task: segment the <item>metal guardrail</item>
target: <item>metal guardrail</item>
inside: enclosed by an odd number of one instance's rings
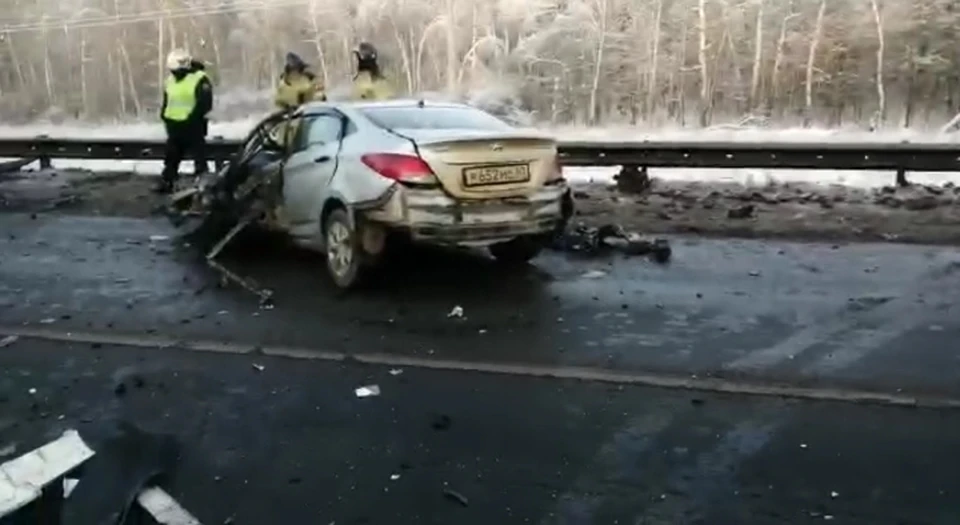
[[[622,166],[636,168],[734,168],[789,169],[876,170],[892,171],[898,173],[898,182],[905,183],[905,173],[909,171],[944,172],[960,171],[960,144],[938,143],[839,143],[701,142],[697,141],[675,142],[617,142],[561,141],[558,146],[563,166],[575,167],[598,166]],[[0,138],[0,158],[36,158],[48,166],[50,159],[69,159],[162,160],[165,142],[155,139],[85,139],[42,137],[24,138]],[[207,148],[209,157],[220,165],[238,151],[241,140],[214,137],[208,141]]]

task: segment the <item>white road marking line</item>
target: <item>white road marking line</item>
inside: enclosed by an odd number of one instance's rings
[[[6,516],[28,504],[40,496],[46,486],[94,456],[94,451],[87,446],[76,430],[67,430],[61,437],[17,458],[0,465],[0,517]]]
[[[151,515],[158,524],[163,525],[201,525],[200,521],[187,511],[175,500],[171,496],[161,489],[156,487],[152,487],[142,491],[137,498],[138,503]]]
[[[339,362],[348,361],[399,368],[403,367],[575,380],[722,393],[795,398],[800,399],[912,407],[928,407],[948,409],[960,409],[960,398],[941,396],[915,396],[854,389],[802,387],[755,381],[734,381],[722,379],[565,366],[497,363],[410,357],[390,354],[362,353],[349,354],[293,347],[264,347],[257,348],[268,356]],[[80,332],[68,332],[22,327],[0,327],[0,334],[50,341],[92,343],[154,349],[172,348],[201,352],[248,354],[254,351],[254,345],[225,342],[195,341],[166,338]]]

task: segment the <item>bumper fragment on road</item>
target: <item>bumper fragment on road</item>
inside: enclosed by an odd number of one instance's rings
[[[607,369],[516,363],[499,363],[412,357],[378,353],[345,353],[307,348],[259,346],[222,341],[183,340],[154,336],[128,335],[108,333],[66,332],[40,328],[0,326],[0,335],[14,335],[27,339],[96,344],[108,344],[160,350],[173,348],[181,350],[218,353],[246,354],[259,353],[267,356],[310,360],[343,362],[347,361],[400,368],[404,367],[584,381],[741,395],[747,395],[916,408],[960,409],[960,398],[932,395],[916,395],[837,387],[809,387],[775,383],[647,372],[620,371]]]
[[[93,456],[94,452],[84,441],[76,430],[67,430],[61,437],[19,457],[0,465],[0,519],[8,516],[26,506],[41,496],[44,490],[54,482],[77,468]]]
[[[12,518],[38,500],[43,509],[37,510],[44,523],[60,523],[62,501],[68,497],[78,481],[64,479],[71,473],[76,471],[95,455],[95,451],[89,447],[76,430],[70,429],[57,439],[0,465],[0,519]],[[137,502],[159,525],[201,525],[200,521],[184,509],[169,494],[157,487],[149,487],[138,493]],[[66,481],[72,482],[74,487],[68,488]]]

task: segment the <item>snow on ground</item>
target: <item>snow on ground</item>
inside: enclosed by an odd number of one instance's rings
[[[780,129],[746,128],[719,126],[703,130],[675,129],[647,130],[629,127],[580,128],[574,127],[559,127],[551,130],[560,140],[577,141],[732,141],[741,142],[881,142],[886,143],[909,142],[932,143],[959,142],[957,136],[905,130],[874,133],[853,129],[806,129],[802,128]],[[749,185],[764,185],[779,182],[800,182],[826,185],[835,184],[859,187],[876,187],[893,184],[893,172],[812,170],[712,169],[650,169],[651,176],[666,180],[728,182]],[[159,123],[119,123],[110,125],[56,124],[39,124],[19,126],[0,126],[0,138],[43,136],[85,139],[108,138],[140,138],[163,139],[163,130]],[[133,171],[145,174],[159,174],[161,167],[158,161],[112,161],[54,160],[55,167],[87,169],[93,171]],[[564,173],[571,182],[610,182],[619,169],[615,167],[567,168]],[[211,123],[210,136],[237,139],[242,138],[259,118],[251,117],[246,119]],[[960,173],[909,173],[911,181],[925,184],[960,183]],[[192,170],[191,163],[184,163],[183,171]]]

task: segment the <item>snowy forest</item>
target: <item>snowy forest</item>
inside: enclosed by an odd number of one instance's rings
[[[352,79],[354,46],[365,39],[379,48],[384,69],[400,93],[431,93],[523,109],[539,123],[598,125],[613,123],[702,127],[719,123],[857,126],[867,129],[940,126],[953,116],[960,105],[960,6],[953,0],[202,0],[0,0],[0,114],[8,124],[40,118],[153,119],[160,96],[166,52],[179,45],[206,62],[216,82],[221,111],[267,107],[266,94],[276,81],[287,50],[300,53],[333,94]]]

